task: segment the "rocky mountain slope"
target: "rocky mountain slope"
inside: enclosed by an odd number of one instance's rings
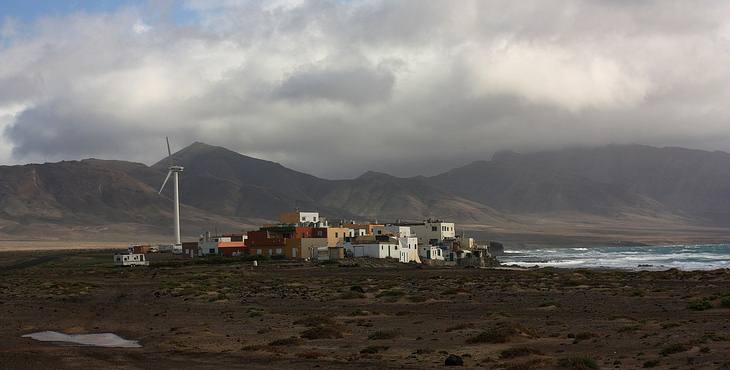
[[[650,226],[654,220],[662,225],[730,226],[730,154],[675,148],[658,148],[634,145],[560,150],[529,154],[499,153],[490,161],[480,161],[431,177],[400,178],[370,171],[355,179],[327,180],[287,168],[277,163],[248,157],[221,147],[195,143],[172,155],[172,163],[184,166],[181,188],[183,226],[191,235],[207,228],[240,228],[277,217],[279,213],[296,208],[317,210],[333,219],[419,220],[428,217],[448,218],[464,224],[493,226],[505,230],[513,228],[525,231],[537,220],[606,220],[610,221],[637,220]],[[0,166],[0,236],[26,233],[46,224],[48,228],[127,225],[126,231],[138,229],[164,234],[171,228],[171,195],[169,187],[162,196],[157,193],[171,160],[166,158],[152,166],[130,162],[89,159],[89,160],[15,166]]]

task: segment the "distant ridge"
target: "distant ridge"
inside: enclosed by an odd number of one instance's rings
[[[596,217],[606,220],[639,219],[643,222],[675,222],[682,225],[730,226],[730,154],[678,148],[660,148],[638,145],[614,145],[596,148],[565,149],[526,154],[499,152],[491,160],[477,161],[435,176],[402,178],[371,171],[349,180],[327,180],[285,167],[278,163],[249,157],[222,147],[196,142],[173,154],[174,162],[185,167],[182,179],[183,224],[194,225],[197,231],[211,225],[246,225],[250,220],[275,219],[279,213],[295,208],[317,210],[333,219],[418,219],[440,217],[471,225],[490,225],[498,229],[530,227],[529,220],[544,218],[554,221],[569,215],[571,221]],[[167,158],[151,166],[132,162],[89,159],[87,160],[17,166],[0,166],[0,236],[27,232],[32,225],[58,225],[66,227],[128,224],[165,232],[170,224],[170,199],[156,194],[168,165]]]

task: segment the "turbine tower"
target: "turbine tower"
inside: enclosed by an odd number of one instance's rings
[[[183,167],[174,165],[169,142],[169,139],[166,137],[168,156],[170,164],[168,168],[169,171],[158,193],[161,194],[171,175],[172,175],[173,179],[174,205],[174,225],[175,243],[173,246],[173,253],[182,253],[180,230],[179,194],[179,173],[183,172]]]

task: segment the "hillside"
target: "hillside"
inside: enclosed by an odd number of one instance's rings
[[[725,153],[641,146],[617,146],[561,150],[528,154],[499,153],[490,161],[480,161],[431,177],[400,178],[370,171],[355,179],[327,180],[287,168],[277,163],[249,157],[221,147],[195,143],[173,154],[172,162],[185,167],[181,180],[182,220],[184,233],[193,236],[206,229],[244,229],[295,208],[317,210],[333,219],[418,220],[429,217],[451,219],[474,231],[511,240],[541,240],[571,235],[582,240],[655,240],[668,234],[666,240],[725,240],[730,218],[730,155]],[[17,235],[61,235],[65,232],[102,238],[107,235],[152,234],[165,236],[171,232],[171,188],[157,195],[170,161],[165,159],[151,166],[132,162],[89,159],[78,161],[0,167],[0,239]]]
[[[649,215],[673,214],[680,215],[700,224],[730,226],[730,154],[678,148],[659,148],[637,145],[616,146],[584,148],[526,154],[506,153],[498,154],[490,161],[476,162],[431,178],[433,184],[443,190],[474,201],[488,204],[503,212],[514,213],[547,213],[565,211],[573,211],[606,216],[634,213]],[[450,178],[467,175],[473,180],[469,182],[452,182]]]
[[[491,208],[449,194],[428,185],[423,178],[406,179],[370,172],[351,180],[326,180],[287,168],[277,163],[248,157],[221,147],[207,145],[202,143],[195,143],[172,155],[172,162],[185,167],[183,175],[185,185],[181,197],[183,203],[220,215],[238,217],[258,217],[276,219],[279,214],[297,207],[304,209],[316,209],[332,218],[377,218],[394,220],[398,218],[419,220],[425,217],[447,217],[455,219],[484,222],[500,217]],[[151,167],[163,174],[170,162],[166,158]],[[140,171],[136,176],[143,181],[148,181]],[[154,179],[149,185],[154,185],[162,180]]]
[[[131,235],[138,232],[155,235],[165,235],[172,224],[172,206],[170,200],[157,194],[155,190],[139,178],[160,179],[160,173],[142,164],[120,161],[90,160],[15,166],[0,166],[0,235],[23,235],[33,240],[70,234],[89,233],[106,240],[108,236]],[[241,223],[185,206],[182,221],[193,236],[213,224],[233,226]]]

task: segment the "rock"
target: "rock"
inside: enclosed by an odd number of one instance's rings
[[[446,358],[445,362],[445,366],[463,366],[464,364],[463,358],[457,355],[451,354]]]

